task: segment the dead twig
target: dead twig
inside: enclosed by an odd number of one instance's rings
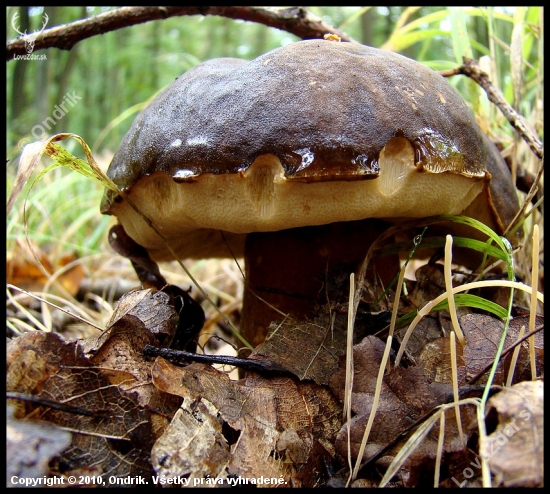
[[[209,364],[219,364],[237,367],[246,371],[256,372],[260,374],[277,375],[291,375],[290,371],[275,362],[265,359],[239,358],[239,357],[220,355],[207,355],[166,348],[160,348],[150,345],[145,345],[143,352],[144,356],[157,357],[161,357],[171,362],[175,365],[187,365],[191,362],[197,362]]]
[[[536,197],[539,190],[539,186],[538,185],[542,176],[544,169],[544,158],[542,158],[539,165],[539,169],[535,178],[534,179],[530,189],[519,211],[518,211],[513,219],[506,228],[502,235],[506,236],[523,217],[529,203]]]
[[[35,43],[34,51],[55,47],[60,49],[69,50],[76,44],[85,39],[112,31],[142,23],[176,16],[193,15],[213,15],[254,22],[289,32],[303,39],[321,38],[328,33],[334,34],[340,37],[342,41],[353,41],[350,37],[336,28],[325,23],[302,7],[283,8],[224,6],[204,6],[200,7],[185,6],[181,7],[123,7],[85,19],[47,29],[37,36]],[[6,51],[7,61],[12,60],[17,55],[26,55],[25,36],[6,42]]]
[[[496,105],[509,122],[519,133],[528,145],[538,159],[542,159],[544,154],[543,145],[535,133],[529,126],[522,115],[515,111],[513,107],[508,103],[502,93],[490,80],[488,75],[482,71],[478,61],[464,57],[462,66],[448,71],[441,71],[440,74],[445,77],[456,75],[465,75],[469,77],[484,89],[490,101]]]

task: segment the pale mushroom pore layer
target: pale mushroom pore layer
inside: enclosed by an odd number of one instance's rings
[[[276,156],[269,154],[259,156],[246,171],[235,174],[203,174],[194,181],[178,183],[162,172],[142,178],[129,192],[130,198],[147,217],[151,218],[164,235],[171,239],[171,245],[181,258],[224,257],[228,255],[226,240],[240,242],[238,235],[254,231],[274,231],[292,228],[371,218],[389,219],[418,218],[441,214],[460,214],[487,185],[487,177],[469,177],[448,172],[432,173],[415,165],[413,148],[405,138],[396,137],[390,140],[380,154],[378,177],[367,180],[346,180],[341,175],[338,180],[306,182],[286,177],[280,162]],[[152,257],[158,260],[170,259],[162,240],[154,236],[145,222],[125,201],[112,206],[113,213],[125,219],[125,228],[128,234],[149,251]],[[190,240],[194,235],[214,242],[214,246]],[[207,230],[220,230],[228,233],[225,240],[219,235]]]

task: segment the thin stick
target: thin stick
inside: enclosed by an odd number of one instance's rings
[[[335,34],[344,41],[353,41],[348,35],[325,22],[312,14],[305,7],[278,8],[242,6],[149,6],[147,7],[123,7],[85,19],[47,29],[37,36],[34,51],[55,47],[59,49],[69,50],[80,41],[101,34],[127,27],[151,21],[165,19],[170,17],[195,15],[208,16],[219,16],[235,19],[256,22],[271,27],[287,31],[303,39],[314,38],[321,38],[328,33]],[[26,55],[25,43],[26,37],[22,37],[6,42],[6,60],[10,61],[17,55]]]
[[[521,136],[538,159],[542,159],[544,154],[543,144],[529,125],[523,116],[516,111],[506,100],[500,89],[492,83],[487,74],[483,72],[477,60],[464,57],[462,66],[452,70],[441,73],[441,75],[446,76],[462,74],[468,76],[484,89],[490,101],[496,105],[508,121]]]

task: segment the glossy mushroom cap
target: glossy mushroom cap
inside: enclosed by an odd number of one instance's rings
[[[491,174],[486,171],[492,151],[462,98],[439,74],[403,56],[354,43],[312,40],[289,44],[250,61],[226,58],[207,61],[186,72],[164,91],[136,118],[109,167],[108,175],[156,225],[169,240],[180,257],[222,257],[242,254],[245,234],[369,218],[396,219],[461,213],[481,197],[485,205],[483,221],[498,231],[502,225],[490,194]],[[160,239],[125,201],[108,191],[102,201],[101,212],[116,215],[129,235],[148,250],[155,261],[172,258]]]

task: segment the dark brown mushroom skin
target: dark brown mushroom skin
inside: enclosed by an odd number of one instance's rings
[[[456,174],[490,183],[466,211],[501,233],[518,209],[518,200],[508,172],[500,156],[479,128],[471,112],[456,90],[439,74],[403,56],[358,44],[311,40],[298,42],[272,51],[251,61],[225,58],[205,62],[188,71],[165,90],[137,117],[112,161],[107,173],[121,189],[129,192],[144,177],[165,174],[176,182],[195,183],[203,175],[244,174],[259,156],[272,155],[279,158],[286,181],[306,183],[371,180],[380,176],[379,157],[386,144],[395,138],[404,138],[413,146],[414,164],[420,172]],[[244,234],[225,232],[234,255],[241,256],[246,249],[248,281],[243,312],[245,334],[256,343],[263,339],[267,325],[277,313],[266,310],[263,302],[256,306],[257,295],[279,305],[282,312],[289,311],[304,317],[319,300],[323,273],[337,262],[357,266],[366,252],[371,235],[362,227],[348,238],[353,244],[348,254],[345,247],[328,246],[324,256],[316,251],[316,235],[340,226],[328,226],[307,230],[282,233],[290,245],[299,245],[302,252],[294,257],[279,244],[279,252],[262,254],[255,245],[273,246],[274,232],[251,233],[244,250]],[[298,268],[309,256],[319,260],[313,272],[293,274],[292,265],[284,271],[280,255],[289,255]],[[106,192],[101,207],[102,212],[116,215],[117,194]],[[220,232],[203,231],[198,251],[188,256],[210,255],[207,240]],[[276,267],[274,280],[264,279],[260,265]],[[382,275],[386,282],[392,275],[387,272]],[[304,306],[298,299],[310,299]],[[284,278],[289,285],[279,284]]]
[[[207,61],[189,70],[159,95],[136,119],[123,140],[107,173],[120,188],[127,189],[143,176],[162,171],[177,180],[190,181],[204,173],[222,174],[244,172],[260,154],[273,154],[280,159],[287,179],[306,181],[346,179],[358,180],[378,177],[378,154],[390,139],[397,136],[408,138],[415,150],[417,166],[436,172],[447,170],[472,176],[484,176],[487,157],[482,134],[470,111],[455,89],[441,76],[419,63],[400,55],[354,43],[341,43],[322,40],[311,40],[294,43],[272,51],[251,61],[225,58]],[[102,205],[102,211],[107,212],[115,195],[108,191]]]

